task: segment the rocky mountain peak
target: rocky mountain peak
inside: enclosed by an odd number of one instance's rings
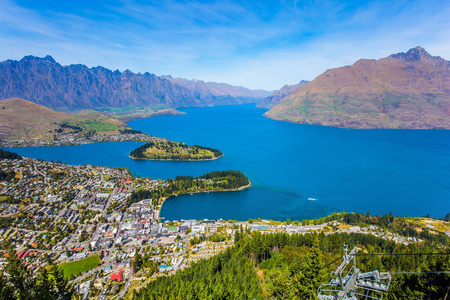
[[[11,60],[0,62],[0,99],[19,97],[50,108],[65,110],[74,110],[110,107],[139,106],[152,107],[180,107],[254,103],[268,95],[259,91],[215,83],[207,83],[200,81],[194,81],[190,84],[185,83],[190,81],[160,77],[149,73],[134,73],[127,69],[123,73],[118,70],[112,71],[100,66],[90,68],[82,64],[75,64],[63,66],[58,63],[49,55],[43,58],[29,55],[19,61]]]
[[[56,63],[56,62],[52,56],[48,55],[44,57],[44,60],[54,63]]]
[[[414,62],[419,61],[423,59],[429,59],[433,57],[423,48],[419,46],[416,47],[411,49],[405,53],[403,53],[403,52],[391,55],[391,57],[406,61],[407,62]]]
[[[48,55],[43,58],[34,56],[32,55],[27,55],[29,56],[24,56],[21,60],[21,62],[41,61],[47,61],[52,63],[56,63],[52,56]]]
[[[398,53],[378,60],[362,59],[352,65],[328,70],[310,83],[293,91],[264,115],[270,118],[308,124],[314,124],[350,128],[394,128],[413,129],[450,128],[450,71],[450,62],[438,56],[432,56],[419,46],[404,53]]]

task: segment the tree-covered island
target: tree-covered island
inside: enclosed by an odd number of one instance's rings
[[[220,158],[224,154],[217,149],[195,145],[191,146],[184,143],[168,141],[163,141],[149,142],[141,146],[130,152],[130,157],[134,159],[166,160],[178,160],[187,161],[210,160]]]

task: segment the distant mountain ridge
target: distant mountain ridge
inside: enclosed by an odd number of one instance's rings
[[[378,60],[370,59],[361,59],[352,65],[328,70],[309,83],[292,92],[265,114],[268,118],[306,124],[314,124],[350,128],[393,128],[416,129],[450,128],[450,62],[438,57],[432,56],[419,46],[404,53],[399,53]]]
[[[265,108],[269,109],[276,105],[277,104],[285,97],[290,93],[299,87],[309,83],[309,81],[305,80],[301,80],[298,84],[292,85],[285,85],[280,89],[275,91],[268,97],[264,99],[256,105],[256,107],[261,108]]]
[[[223,83],[209,82],[205,82],[201,80],[189,80],[181,78],[174,78],[170,76],[160,76],[163,78],[168,80],[177,85],[182,86],[188,89],[193,91],[200,99],[208,99],[214,97],[237,97],[241,99],[247,99],[247,101],[251,101],[256,97],[261,99],[267,96],[270,92],[263,90],[251,90],[244,87],[238,86],[232,86],[228,84]]]
[[[58,63],[50,56],[42,58],[31,56],[26,56],[19,61],[11,60],[0,62],[0,99],[17,97],[27,99],[33,102],[53,109],[66,111],[112,107],[138,106],[160,108],[168,108],[200,106],[253,103],[258,102],[269,94],[269,92],[258,90],[254,91],[246,88],[216,83],[207,83],[197,80],[193,81],[164,77],[160,77],[150,73],[136,74],[128,70],[123,72],[110,70],[100,66],[91,68],[81,64],[63,66]]]

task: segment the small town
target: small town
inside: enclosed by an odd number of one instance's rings
[[[99,134],[87,135],[80,133],[68,133],[64,134],[56,134],[53,140],[28,139],[26,140],[0,140],[0,147],[32,147],[55,146],[70,146],[94,143],[119,142],[129,141],[150,142],[155,142],[166,141],[166,139],[156,137],[143,133],[134,133],[112,134]]]
[[[0,226],[0,247],[3,256],[0,260],[0,266],[5,265],[8,247],[12,247],[23,262],[32,272],[51,264],[58,265],[64,270],[64,274],[74,285],[78,294],[84,299],[123,299],[159,276],[170,276],[200,260],[207,259],[233,246],[238,232],[267,234],[277,232],[286,232],[290,234],[322,233],[326,235],[352,232],[373,235],[400,244],[423,243],[423,239],[402,236],[374,225],[364,227],[347,225],[337,220],[321,223],[317,220],[311,221],[280,221],[253,219],[244,222],[232,220],[165,220],[159,217],[160,202],[146,199],[131,204],[128,200],[134,191],[163,189],[168,184],[165,180],[135,177],[126,169],[86,165],[78,166],[27,158],[1,160],[0,169],[5,174],[13,174],[13,179],[0,181]],[[426,225],[432,230],[434,225]]]

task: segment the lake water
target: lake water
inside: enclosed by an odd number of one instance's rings
[[[372,215],[391,212],[395,215],[444,217],[450,210],[450,130],[354,130],[280,122],[261,117],[265,110],[255,108],[251,105],[181,109],[188,115],[161,117],[137,120],[129,123],[131,127],[153,135],[187,143],[218,148],[226,155],[218,160],[199,162],[164,162],[131,160],[127,154],[142,143],[132,142],[95,144],[67,147],[29,148],[12,148],[19,154],[30,157],[65,162],[71,164],[87,164],[129,168],[134,175],[165,179],[179,175],[191,175],[196,176],[215,170],[240,170],[248,176],[254,186],[244,191],[187,195],[175,197],[166,201],[161,212],[166,219],[236,219],[261,218],[281,220],[288,218],[301,220],[321,217],[336,211],[366,212],[370,209]],[[317,201],[306,201],[311,197]]]

